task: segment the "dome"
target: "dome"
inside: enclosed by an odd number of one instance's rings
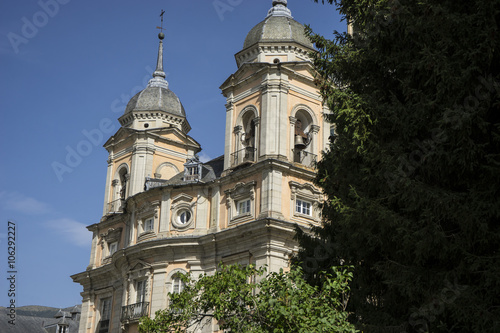
[[[133,111],[162,111],[173,115],[185,117],[186,115],[182,104],[177,96],[170,90],[164,86],[155,85],[150,83],[155,79],[152,79],[145,89],[135,95],[129,102],[125,110],[125,115]]]
[[[259,42],[295,42],[303,45],[309,48],[314,48],[311,42],[305,34],[303,25],[293,19],[290,11],[286,6],[286,1],[273,1],[273,6],[269,11],[268,15],[265,20],[264,20],[251,29],[246,38],[244,43],[243,50]]]

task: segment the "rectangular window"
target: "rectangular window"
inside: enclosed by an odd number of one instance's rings
[[[133,316],[134,318],[138,318],[144,315],[145,305],[144,303],[146,299],[146,280],[141,280],[136,282],[136,303],[133,308]]]
[[[144,232],[153,231],[154,227],[154,218],[149,218],[145,220],[144,225]]]
[[[109,245],[109,256],[110,256],[116,252],[118,248],[118,242],[114,242],[110,244]]]
[[[248,199],[246,200],[238,201],[237,206],[238,215],[242,215],[248,213],[250,213],[251,202],[250,199]]]
[[[100,319],[98,332],[101,333],[107,333],[109,329],[110,318],[111,314],[111,297],[101,299],[101,314],[100,312],[101,317]]]
[[[311,216],[311,204],[312,203],[297,199],[296,202],[296,211],[297,213],[306,215]]]
[[[136,282],[136,292],[137,294],[136,299],[136,303],[141,303],[145,301],[146,287],[146,280],[141,280]]]

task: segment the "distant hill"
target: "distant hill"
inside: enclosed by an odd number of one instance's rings
[[[16,317],[15,326],[10,325],[7,320],[3,320],[8,318],[9,309],[5,307],[0,307],[0,325],[0,332],[13,333],[46,333],[43,327],[49,320],[53,320],[55,314],[61,309],[52,307],[40,306],[25,306],[16,308]],[[61,310],[69,312],[73,307],[72,306]]]

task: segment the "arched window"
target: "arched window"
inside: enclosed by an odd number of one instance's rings
[[[171,292],[174,293],[181,293],[185,286],[185,284],[182,280],[179,273],[178,273],[174,275],[172,279],[172,288]]]
[[[232,166],[236,166],[243,163],[255,162],[257,154],[256,154],[258,143],[258,129],[257,129],[259,121],[257,110],[254,106],[246,106],[240,114],[236,122],[237,126],[234,129],[235,141],[234,148],[234,152],[232,155]]]
[[[297,110],[292,118],[293,129],[292,134],[292,141],[293,161],[308,166],[312,166],[316,160],[317,156],[315,153],[314,133],[320,128],[314,124],[314,120],[310,112],[304,107],[298,107]]]

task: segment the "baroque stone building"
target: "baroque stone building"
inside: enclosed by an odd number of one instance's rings
[[[103,216],[99,222],[87,227],[93,234],[90,263],[85,271],[72,276],[73,280],[83,286],[83,301],[79,333],[138,332],[138,319],[144,315],[154,316],[155,311],[168,307],[168,293],[180,291],[183,286],[176,274],[190,271],[196,276],[203,273],[213,273],[220,263],[266,265],[271,272],[288,267],[290,258],[298,247],[293,238],[296,224],[306,229],[320,221],[319,213],[315,205],[321,198],[321,191],[311,183],[315,174],[314,162],[329,143],[330,125],[325,118],[326,110],[314,83],[314,72],[309,56],[313,46],[304,34],[304,27],[293,18],[285,0],[274,0],[266,18],[247,34],[242,50],[235,55],[237,68],[220,87],[227,100],[224,155],[205,163],[199,161],[200,144],[188,135],[190,128],[188,115],[177,96],[170,90],[163,69],[163,33],[160,36],[157,67],[147,87],[131,99],[119,120],[121,127],[104,145],[109,153]],[[219,331],[215,322],[198,330],[205,332]]]

